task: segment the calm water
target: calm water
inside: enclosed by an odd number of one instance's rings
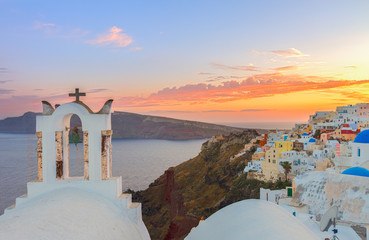
[[[122,176],[123,182],[123,189],[130,188],[136,190],[143,190],[167,169],[172,166],[175,166],[197,155],[200,151],[201,145],[205,140],[170,141],[164,140],[129,140],[113,139],[113,176]],[[4,209],[14,204],[15,198],[20,196],[26,193],[26,182],[30,181],[36,178],[37,173],[36,145],[36,137],[32,134],[0,134],[0,214],[2,214]],[[82,176],[83,168],[83,144],[78,144],[79,151],[72,143],[70,146],[70,176]]]

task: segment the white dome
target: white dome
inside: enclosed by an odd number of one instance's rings
[[[316,240],[320,238],[286,210],[275,204],[261,200],[243,200],[221,209],[202,222],[194,229],[190,233],[186,238],[186,240],[195,240],[208,239],[217,240],[230,239],[235,240],[239,239],[262,240],[267,240],[271,239],[276,240],[283,240],[287,239],[292,240]]]
[[[139,230],[138,224],[130,220],[126,215],[122,214],[122,210],[111,201],[98,194],[68,187],[49,192],[35,197],[0,216],[0,239],[5,239],[9,240],[14,239],[20,240],[25,239],[51,239],[56,240],[61,239],[76,240],[112,239],[126,240],[143,239]]]

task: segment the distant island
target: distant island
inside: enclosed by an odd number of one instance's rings
[[[238,133],[244,131],[245,129],[201,122],[175,119],[171,118],[146,115],[124,112],[117,112],[112,113],[112,120],[113,138],[128,139],[155,139],[178,140],[200,139],[209,138],[216,135],[227,135],[231,133]],[[10,117],[0,120],[0,133],[35,133],[36,115],[40,115],[41,113],[28,112],[23,115],[18,117]],[[71,121],[71,125],[80,126],[79,119],[72,117]]]

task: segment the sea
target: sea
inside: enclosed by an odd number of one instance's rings
[[[121,139],[112,139],[113,151],[113,176],[122,176],[123,189],[144,190],[169,167],[175,166],[198,155],[201,149],[201,145],[208,139],[192,140],[173,140]],[[0,215],[3,214],[4,209],[14,204],[16,198],[27,192],[26,183],[37,178],[36,136],[33,134],[4,134],[0,133]],[[70,158],[70,176],[83,176],[83,144],[75,145],[71,143],[69,156]]]

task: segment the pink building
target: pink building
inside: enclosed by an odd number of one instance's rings
[[[365,120],[369,119],[369,103],[360,103],[356,104],[356,106],[357,111],[356,114],[357,114],[358,120]]]
[[[334,135],[334,132],[330,132],[328,133],[322,133],[320,137],[320,141],[325,144],[326,144],[326,143],[329,139],[330,137]]]

